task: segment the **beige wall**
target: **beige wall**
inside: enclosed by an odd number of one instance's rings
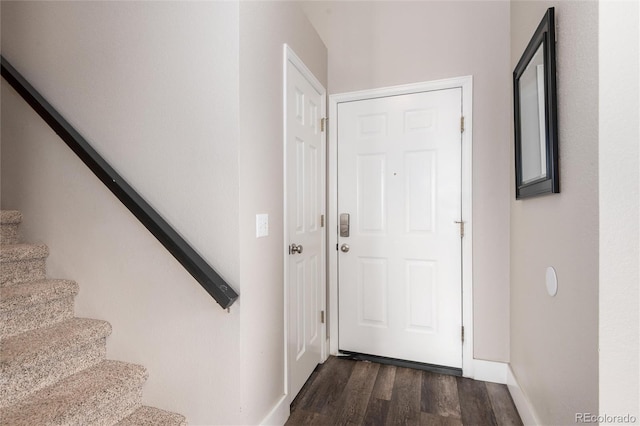
[[[599,7],[599,53],[600,57],[599,114],[599,151],[600,265],[599,296],[599,413],[640,416],[640,316],[639,284],[640,285],[640,154],[638,142],[640,138],[640,7],[637,2],[601,1]]]
[[[141,2],[2,2],[2,53],[18,68],[143,195],[151,202],[240,293],[238,131],[239,6],[236,2],[186,3]],[[2,208],[19,208],[25,213],[24,233],[27,240],[42,240],[50,246],[49,276],[78,280],[81,289],[76,301],[77,315],[106,319],[113,325],[113,334],[108,340],[108,357],[144,364],[151,374],[144,391],[145,403],[186,414],[191,424],[239,423],[241,396],[239,385],[241,307],[233,306],[230,314],[223,310],[172,257],[90,173],[3,81],[2,86]]]
[[[283,286],[284,280],[283,201],[283,43],[287,43],[299,56],[322,84],[327,85],[327,50],[296,2],[282,2],[240,1],[240,143],[239,147],[240,169],[240,241],[242,296],[241,344],[242,364],[243,413],[246,424],[257,424],[284,394],[284,362]],[[269,237],[255,239],[255,215],[259,213],[269,213]]]
[[[598,6],[596,2],[574,2],[512,1],[511,6],[511,64],[513,68],[548,7],[555,6],[557,26],[557,67],[560,176],[561,193],[519,201],[511,196],[511,366],[515,376],[542,424],[573,424],[577,412],[597,413],[598,407],[598,31]],[[555,298],[546,294],[545,271],[549,265],[557,271],[559,289]]]
[[[432,1],[416,2],[384,1],[346,2],[303,2],[304,9],[329,49],[329,94],[469,75],[473,75],[473,216],[474,358],[505,362],[509,360],[509,213],[510,179],[509,133],[511,84],[509,57],[509,3],[504,1],[482,2],[442,2]]]
[[[117,159],[115,167],[153,206],[208,258],[214,259],[222,274],[233,282],[238,282],[238,228],[237,99],[232,95],[238,89],[238,6],[232,2],[217,4],[199,4],[124,2],[118,5],[100,2],[3,2],[2,49],[4,55],[35,84],[108,161]],[[227,241],[224,245],[215,244],[215,240]],[[220,163],[212,167],[211,158]],[[216,143],[219,139],[231,143]]]

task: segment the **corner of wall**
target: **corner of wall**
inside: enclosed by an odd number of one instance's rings
[[[539,419],[529,399],[520,386],[510,366],[509,365],[507,373],[507,379],[506,383],[513,400],[524,426],[535,426],[543,424]]]

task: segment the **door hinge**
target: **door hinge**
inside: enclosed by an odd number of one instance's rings
[[[321,215],[320,222],[320,226],[323,227],[325,226],[325,216],[323,215]]]
[[[325,311],[323,311],[325,310],[321,311],[320,316],[320,320],[323,325],[325,322]]]
[[[460,129],[461,133],[463,133],[465,129],[464,123],[465,119],[464,116],[461,116],[460,123]]]
[[[326,131],[325,130],[325,127],[328,123],[328,118],[322,118],[320,121],[320,127],[322,132]]]
[[[461,339],[463,343],[464,341],[464,336],[465,338],[464,331],[464,326],[462,326],[461,329]]]
[[[460,236],[462,238],[464,237],[465,231],[465,222],[463,221],[455,221],[453,222],[459,224]]]

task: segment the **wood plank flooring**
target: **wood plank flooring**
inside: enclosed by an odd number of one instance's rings
[[[375,363],[330,357],[323,365],[318,366],[291,405],[291,416],[285,425],[430,425],[441,426],[478,425],[523,425],[506,386],[418,370]]]

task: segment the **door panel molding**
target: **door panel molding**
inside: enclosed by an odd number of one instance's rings
[[[328,171],[327,179],[328,197],[328,243],[329,251],[327,260],[328,264],[329,298],[328,302],[329,312],[329,353],[336,355],[338,348],[338,251],[333,249],[338,245],[338,182],[337,139],[338,133],[337,120],[338,104],[343,103],[399,95],[457,88],[462,90],[462,113],[464,117],[464,130],[462,134],[462,219],[464,223],[464,237],[462,241],[462,323],[465,330],[462,348],[463,374],[466,378],[474,376],[473,350],[473,319],[472,244],[473,232],[472,209],[472,135],[473,131],[472,106],[473,80],[472,75],[454,78],[344,93],[329,95],[329,140],[327,153]],[[424,116],[419,120],[411,119],[411,123],[426,125],[429,117]]]
[[[326,216],[326,134],[320,128],[320,120],[325,117],[326,105],[326,89],[287,44],[283,44],[283,201],[284,205],[283,230],[283,242],[284,294],[283,298],[284,334],[284,367],[285,399],[288,406],[295,397],[292,381],[294,368],[303,356],[309,360],[308,356],[317,353],[311,350],[306,356],[307,345],[320,348],[317,364],[327,359],[326,338],[326,324],[321,324],[320,312],[326,312],[326,233],[320,218]],[[290,123],[298,123],[291,128],[303,127],[313,134],[313,140],[320,140],[318,146],[308,145],[299,139],[289,140],[291,136],[298,136],[290,131]],[[294,256],[290,254],[290,245],[310,233],[321,235],[319,244],[309,247],[305,244]],[[296,90],[296,97],[292,96],[292,103],[288,103],[288,84],[301,76],[306,82],[300,87],[305,87],[304,92]],[[311,315],[295,320],[291,318],[290,305],[294,297],[300,307],[304,306]],[[312,255],[303,262],[298,262],[299,267],[294,270],[298,277],[289,280],[290,268],[300,255],[305,256],[315,252],[308,249],[318,250],[318,254]],[[297,164],[289,170],[287,149],[290,144],[296,144],[293,154]],[[312,291],[307,288],[293,288],[293,281],[299,284],[303,281],[311,283]],[[293,214],[289,213],[288,205],[290,195],[297,200]],[[291,179],[304,185],[296,185],[294,189],[288,184]],[[290,341],[290,331],[295,332],[296,342]],[[304,93],[316,92],[306,99]],[[289,115],[288,106],[292,106],[293,115]],[[304,208],[304,203],[310,204],[310,208]],[[289,330],[295,323],[296,329]],[[297,346],[291,351],[292,343]],[[315,235],[312,243],[317,242]]]

